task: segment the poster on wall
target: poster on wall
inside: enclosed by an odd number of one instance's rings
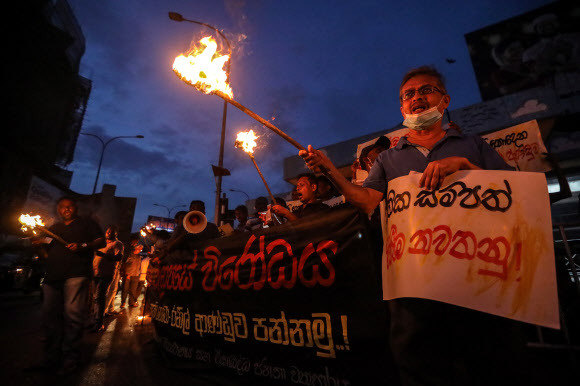
[[[484,101],[536,87],[555,86],[571,83],[571,79],[577,79],[580,72],[580,7],[577,2],[567,1],[558,1],[531,11],[472,32],[465,35],[472,63],[482,97]]]

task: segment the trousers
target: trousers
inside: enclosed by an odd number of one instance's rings
[[[128,296],[129,299],[129,304],[131,305],[137,302],[137,289],[139,282],[139,276],[132,276],[128,277],[125,277],[123,281],[123,286],[121,298],[121,303],[125,305]]]
[[[69,362],[78,362],[80,358],[80,347],[86,318],[88,314],[88,295],[90,279],[86,277],[67,278],[63,281],[43,284],[42,329],[44,340],[43,350],[45,364],[55,364],[60,361]]]
[[[111,277],[106,276],[102,277],[94,277],[94,296],[95,318],[95,325],[98,327],[103,324],[103,320],[104,316],[107,297],[107,291],[110,284],[113,278]]]

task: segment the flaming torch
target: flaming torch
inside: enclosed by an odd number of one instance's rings
[[[210,37],[205,37],[200,42],[203,47],[196,47],[191,50],[185,55],[181,55],[176,58],[173,65],[173,71],[186,83],[207,94],[213,94],[218,96],[270,129],[300,150],[306,150],[303,146],[271,123],[258,115],[233,99],[233,92],[227,81],[227,75],[223,68],[224,64],[230,59],[228,55],[220,55],[216,52],[217,45],[214,39]]]
[[[254,147],[258,145],[255,140],[258,138],[254,133],[253,130],[246,132],[242,132],[238,133],[237,138],[235,143],[235,147],[243,149],[249,156],[254,164],[269,194],[272,204],[272,205],[276,205],[276,201],[262,173],[257,164],[253,155]]]
[[[63,239],[61,237],[46,229],[44,223],[39,215],[32,216],[27,214],[22,214],[19,219],[19,221],[22,225],[21,230],[26,232],[26,231],[30,230],[36,235],[37,230],[65,245],[68,245],[69,243]]]

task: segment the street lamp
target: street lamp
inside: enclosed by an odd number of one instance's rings
[[[97,138],[100,142],[102,146],[99,163],[93,189],[92,194],[95,194],[99,177],[102,164],[105,150],[108,144],[117,139],[122,138],[137,138],[141,139],[145,137],[143,135],[129,136],[120,136],[114,137],[105,142],[102,138],[94,134],[88,133],[81,133],[79,134],[90,136]]]
[[[206,23],[201,22],[184,18],[181,14],[174,12],[169,12],[168,15],[171,20],[179,22],[183,22],[184,21],[204,26],[213,30],[226,42],[230,59],[226,63],[226,69],[227,81],[229,81],[230,71],[231,53],[232,55],[231,45],[229,41],[221,31],[214,27]],[[228,103],[224,99],[220,145],[218,165],[219,168],[223,168],[224,146],[226,124],[227,110]],[[214,223],[219,225],[221,188],[222,184],[222,175],[216,175],[216,191],[215,206]]]
[[[246,195],[247,199],[248,202],[250,199],[249,195],[245,192],[240,190],[233,189],[229,189],[229,191],[234,192],[242,193]]]
[[[170,208],[164,205],[159,204],[155,203],[153,205],[155,206],[162,207],[166,209],[168,213],[167,216],[167,218],[171,218],[170,216],[172,211],[177,208],[184,207],[186,207],[186,205],[178,205]]]

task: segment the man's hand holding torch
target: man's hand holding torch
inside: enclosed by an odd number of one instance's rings
[[[375,207],[379,204],[383,197],[382,192],[356,185],[347,180],[338,170],[327,156],[319,150],[315,149],[310,145],[308,145],[308,150],[300,150],[299,154],[304,160],[308,168],[315,173],[320,173],[322,170],[344,196],[347,201],[360,208],[367,213],[372,213]]]
[[[306,163],[307,167],[315,173],[321,173],[323,169],[326,175],[338,173],[338,171],[336,168],[324,153],[319,150],[313,148],[312,145],[308,145],[308,150],[300,150],[298,155],[303,158]]]

